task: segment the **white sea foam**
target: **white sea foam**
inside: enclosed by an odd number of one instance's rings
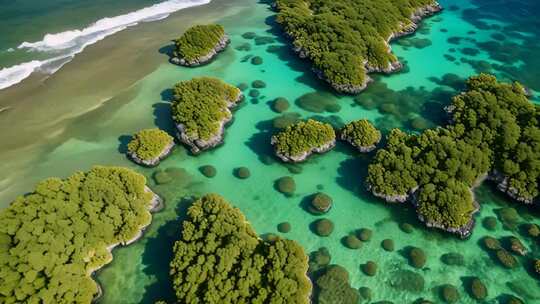
[[[53,34],[46,34],[42,40],[34,42],[24,42],[18,46],[18,50],[26,50],[30,52],[38,52],[42,54],[50,54],[50,58],[42,61],[36,60],[23,63],[6,68],[0,69],[0,90],[18,83],[30,76],[33,72],[38,71],[49,73],[54,73],[77,54],[83,51],[86,47],[99,41],[106,37],[142,22],[149,22],[164,19],[174,12],[190,7],[207,4],[211,0],[169,0],[126,14],[113,17],[103,18],[83,29],[72,30]],[[58,63],[55,67],[54,63]]]

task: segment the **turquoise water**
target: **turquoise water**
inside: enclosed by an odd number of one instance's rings
[[[363,156],[340,144],[332,151],[300,165],[301,173],[291,173],[288,167],[272,160],[269,137],[274,131],[271,120],[280,115],[270,110],[269,101],[282,95],[291,101],[290,113],[297,113],[303,118],[316,116],[338,125],[360,118],[368,118],[384,131],[397,126],[412,131],[443,123],[442,108],[462,85],[462,80],[478,71],[478,60],[485,60],[502,79],[517,79],[538,92],[539,76],[533,77],[528,73],[514,72],[526,65],[534,68],[539,62],[528,53],[538,49],[539,27],[521,27],[519,34],[528,36],[528,51],[519,52],[518,61],[503,66],[501,61],[493,58],[495,53],[502,53],[501,48],[479,48],[475,42],[492,41],[492,35],[521,24],[524,18],[534,24],[537,5],[529,1],[509,1],[513,3],[533,6],[520,18],[503,19],[504,13],[491,7],[478,9],[485,1],[447,0],[441,3],[449,9],[425,22],[419,33],[393,46],[395,52],[407,62],[408,72],[377,78],[377,82],[357,98],[346,96],[324,96],[342,106],[338,113],[312,113],[300,108],[294,101],[305,93],[327,92],[327,87],[314,77],[308,65],[295,57],[276,33],[267,4],[238,0],[230,4],[238,7],[237,12],[220,19],[232,39],[232,45],[211,64],[193,70],[168,64],[166,55],[161,64],[127,91],[117,95],[102,106],[73,121],[65,130],[69,138],[43,157],[32,178],[50,175],[66,176],[74,170],[87,168],[94,164],[114,164],[132,167],[147,175],[152,187],[166,199],[166,209],[156,215],[144,238],[131,246],[115,250],[113,262],[99,273],[98,278],[105,290],[101,303],[151,303],[158,299],[173,299],[168,281],[168,262],[171,257],[171,245],[179,234],[179,223],[190,201],[184,198],[211,192],[219,193],[243,212],[259,234],[278,233],[275,225],[286,220],[292,224],[292,232],[282,236],[298,241],[308,253],[324,246],[329,249],[333,262],[348,268],[353,288],[368,287],[373,291],[373,302],[387,300],[396,303],[411,303],[421,297],[439,302],[439,286],[450,283],[458,287],[461,297],[459,303],[475,303],[467,294],[464,284],[471,276],[479,276],[489,289],[489,303],[497,303],[510,294],[518,295],[530,303],[540,302],[539,280],[530,274],[528,259],[519,259],[524,267],[507,270],[498,265],[478,243],[486,234],[496,237],[517,236],[538,259],[538,242],[522,235],[519,230],[505,229],[499,220],[496,231],[488,231],[479,223],[471,238],[465,241],[425,228],[416,220],[412,209],[401,205],[389,206],[365,193],[363,182],[370,156]],[[247,98],[234,115],[234,123],[227,129],[224,146],[197,156],[190,155],[180,146],[158,169],[174,167],[185,169],[184,176],[167,185],[156,185],[152,177],[157,169],[143,169],[132,164],[121,154],[130,135],[143,128],[155,126],[173,132],[169,106],[170,89],[176,82],[199,76],[215,76],[234,84],[260,79],[268,84],[257,99]],[[318,218],[304,211],[301,205],[304,198],[321,190],[333,198],[334,206],[326,216],[336,224],[331,236],[322,239],[311,232],[310,224]],[[476,190],[477,199],[482,205],[478,223],[488,216],[499,217],[501,208],[512,206],[488,184]],[[341,244],[341,238],[362,227],[374,230],[373,238],[358,250],[348,249]],[[412,268],[402,254],[408,245],[423,248],[429,257],[426,267],[419,270]],[[283,176],[294,176],[297,187],[294,197],[286,197],[274,190],[274,181]],[[395,279],[411,273],[419,274],[425,280],[422,290],[396,284]],[[453,252],[461,253],[465,260],[464,266],[447,266],[441,262],[441,255]],[[540,222],[538,212],[520,208],[517,223]],[[259,45],[240,36],[247,31],[275,39],[272,43]],[[363,274],[359,266],[370,260],[377,261],[379,273],[372,278]],[[250,179],[242,180],[233,177],[233,169],[244,165],[252,171]],[[216,177],[209,179],[200,174],[198,168],[209,163],[219,171]],[[384,252],[379,243],[386,238],[394,239],[396,252]],[[524,42],[512,31],[504,31],[505,41]],[[415,227],[413,234],[402,233],[398,225],[407,222]],[[487,13],[479,19],[490,25],[488,29],[480,29],[474,13]],[[263,65],[252,65],[248,56],[263,57]],[[251,46],[249,51],[236,49],[247,43]],[[477,41],[460,39],[459,45],[453,37],[466,37]],[[454,62],[443,56],[455,56]],[[269,45],[275,46],[271,53],[267,49]]]

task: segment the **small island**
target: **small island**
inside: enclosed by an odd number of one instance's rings
[[[128,150],[127,155],[131,159],[137,164],[149,167],[155,167],[165,158],[170,154],[174,147],[174,138],[163,131],[156,128],[152,129],[145,129],[140,131],[133,135],[132,139],[127,146]]]
[[[312,153],[324,153],[332,149],[336,143],[336,136],[333,127],[329,124],[320,122],[315,120],[310,119],[306,121],[301,121],[288,127],[271,138],[271,143],[275,149],[275,153],[283,162],[301,162],[306,160]]]
[[[288,303],[309,304],[312,286],[307,274],[308,268],[308,259],[302,247],[294,241],[275,237],[267,241],[260,239],[239,209],[233,207],[221,196],[214,194],[208,194],[197,200],[188,210],[187,217],[184,221],[180,239],[174,245],[174,257],[170,265],[170,274],[178,303],[206,303],[210,304],[233,303]]]
[[[101,289],[91,276],[94,272],[112,261],[112,249],[119,245],[128,245],[140,238],[145,227],[149,225],[152,219],[150,212],[160,208],[162,200],[147,187],[145,177],[127,168],[97,166],[86,172],[78,172],[65,179],[49,178],[39,183],[33,192],[19,197],[0,213],[0,273],[0,295],[3,303],[89,303],[99,296]]]
[[[324,0],[315,2],[306,0],[277,0],[273,6],[277,12],[276,22],[281,25],[286,35],[292,42],[293,50],[302,58],[309,59],[317,76],[327,82],[338,92],[356,94],[365,89],[371,80],[367,74],[375,72],[390,73],[401,69],[402,65],[392,51],[389,42],[394,39],[414,33],[423,17],[432,15],[442,10],[441,6],[434,0],[415,0],[391,1],[365,0],[367,1]]]
[[[494,76],[483,74],[469,78],[467,82],[467,90],[454,97],[451,104],[447,109],[450,116],[450,125],[425,131],[418,135],[405,133],[396,129],[392,130],[388,136],[387,146],[378,152],[368,168],[367,187],[375,195],[389,202],[404,202],[409,201],[415,206],[420,220],[428,226],[438,228],[458,235],[464,238],[470,235],[474,226],[474,215],[479,209],[479,205],[474,199],[473,189],[487,178],[497,182],[497,188],[516,201],[527,204],[531,204],[538,201],[540,177],[540,125],[537,117],[540,107],[531,103],[528,99],[525,91],[519,83],[500,83]]]
[[[230,42],[230,40],[223,27],[217,24],[212,24],[208,25],[197,25],[190,28],[178,39],[174,40],[175,48],[170,61],[175,64],[179,65],[192,67],[201,65],[209,62],[220,52],[224,50]]]
[[[178,133],[179,140],[190,147],[192,153],[196,154],[219,145],[223,142],[223,134],[225,129],[225,125],[232,119],[232,114],[230,109],[234,108],[243,98],[242,92],[237,88],[225,83],[219,79],[207,77],[202,77],[178,83],[174,88],[174,99],[172,103],[172,114]]]
[[[381,132],[375,128],[371,122],[365,119],[360,119],[347,124],[340,131],[340,139],[347,142],[357,149],[359,152],[366,153],[370,152],[376,149],[377,144],[381,141]]]

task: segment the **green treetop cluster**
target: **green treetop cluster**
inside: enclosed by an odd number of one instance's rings
[[[342,138],[350,139],[351,143],[352,144],[357,147],[368,147],[376,145],[380,141],[381,137],[381,132],[375,128],[371,122],[365,119],[360,119],[347,124],[341,130]]]
[[[234,106],[239,101],[241,94],[239,89],[215,78],[206,77],[202,77],[186,81],[181,82],[175,85],[174,89],[174,100],[172,104],[172,113],[174,121],[178,124],[182,124],[185,128],[185,132],[189,137],[207,140],[219,134],[221,121],[230,119],[231,114],[228,108]]]
[[[516,197],[524,201],[531,201],[538,196],[538,189],[540,169],[540,152],[539,107],[529,103],[522,85],[499,83],[494,76],[483,74],[470,78],[467,83],[468,90],[455,97],[448,109],[452,116],[452,125],[445,127],[426,131],[419,135],[408,135],[398,130],[391,130],[386,148],[379,151],[369,166],[367,181],[372,191],[382,196],[408,195],[418,189],[415,201],[420,214],[430,222],[453,228],[460,228],[471,219],[471,214],[475,209],[472,195],[470,189],[480,177],[495,169],[507,177],[509,186],[516,191]]]
[[[171,263],[171,274],[178,303],[308,303],[312,285],[306,275],[308,267],[308,260],[301,246],[290,240],[278,239],[271,242],[260,240],[241,212],[216,194],[209,194],[196,201],[188,210],[188,218],[184,221],[181,238],[174,246],[175,257]]]
[[[310,119],[306,121],[301,121],[295,124],[289,126],[283,131],[273,136],[272,140],[277,153],[288,156],[298,156],[317,148],[327,145],[335,140],[335,132],[331,125]]]
[[[90,303],[98,291],[98,287],[90,276],[92,271],[108,263],[113,258],[106,246],[126,242],[137,236],[142,228],[150,223],[151,217],[149,209],[153,195],[145,190],[146,180],[143,176],[125,168],[96,166],[86,173],[78,172],[66,179],[50,178],[40,182],[32,193],[19,197],[6,209],[0,211],[0,303]]]
[[[192,61],[204,56],[211,52],[220,41],[225,34],[224,28],[220,25],[216,24],[212,24],[208,25],[197,25],[190,28],[178,39],[174,41],[176,48],[173,55],[176,57],[185,59],[188,61]]]
[[[409,29],[412,25],[411,16],[416,9],[434,4],[434,0],[370,0],[358,1],[336,0],[277,0],[275,5],[278,12],[277,21],[293,41],[294,48],[300,51],[301,56],[305,56],[313,62],[314,68],[322,72],[327,80],[331,83],[341,85],[363,86],[367,78],[366,66],[374,70],[386,70],[389,66],[398,62],[397,57],[390,52],[386,42],[391,35]]]
[[[160,157],[164,150],[174,142],[173,138],[165,132],[159,129],[155,128],[153,129],[145,129],[140,131],[133,135],[132,140],[128,144],[128,151],[135,154],[139,158],[143,160],[152,160]]]

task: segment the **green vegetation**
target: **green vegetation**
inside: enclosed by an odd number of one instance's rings
[[[540,275],[540,259],[538,259],[534,261],[534,269],[537,274]]]
[[[125,168],[96,166],[87,172],[78,172],[63,180],[58,178],[49,178],[39,183],[32,193],[19,197],[0,213],[0,303],[90,303],[98,291],[98,287],[91,277],[91,273],[113,260],[109,247],[119,244],[129,244],[151,220],[150,210],[153,202],[153,195],[145,186],[146,180],[143,176]]]
[[[362,152],[369,152],[375,149],[377,145],[381,139],[381,132],[375,128],[371,122],[365,119],[360,119],[347,124],[341,130],[340,136],[342,140],[345,140],[358,149]]]
[[[316,298],[318,304],[332,304],[336,303],[347,304],[357,304],[359,300],[359,296],[358,291],[350,286],[349,275],[346,269],[338,265],[331,265],[323,269],[326,271],[315,281],[318,292]]]
[[[285,130],[277,134],[272,137],[272,144],[274,145],[276,153],[283,159],[291,159],[294,161],[300,161],[306,158],[311,153],[315,151],[322,153],[333,147],[335,140],[335,132],[331,125],[313,120],[309,119],[309,120],[299,122],[293,125],[288,126]]]
[[[181,238],[174,246],[174,258],[171,263],[170,273],[173,281],[173,286],[179,303],[309,303],[309,295],[311,291],[311,285],[306,275],[308,268],[308,260],[301,246],[294,241],[277,238],[271,242],[260,240],[239,209],[233,207],[219,195],[209,194],[196,201],[188,210],[188,218],[184,221]]]
[[[190,28],[178,39],[174,41],[176,48],[173,55],[179,58],[184,59],[188,62],[193,62],[211,53],[221,41],[224,38],[225,34],[224,28],[220,25],[216,24],[212,24],[208,25],[197,25]]]
[[[397,201],[402,198],[411,198],[414,192],[414,201],[419,217],[429,225],[457,233],[463,237],[469,235],[472,228],[472,215],[477,209],[470,189],[491,171],[490,176],[499,183],[498,187],[512,197],[521,202],[530,203],[538,196],[538,190],[540,171],[540,147],[539,108],[528,101],[522,86],[517,83],[510,84],[500,83],[493,76],[482,74],[471,78],[467,82],[467,91],[455,96],[448,110],[452,117],[452,124],[444,128],[427,130],[418,135],[414,134],[409,135],[397,130],[392,130],[388,137],[388,143],[385,149],[379,150],[369,167],[367,181],[370,189],[373,193],[390,201]]]
[[[376,263],[373,261],[369,261],[363,265],[362,266],[362,271],[368,276],[375,276],[377,272],[378,267]]]
[[[127,148],[129,153],[133,159],[138,159],[143,161],[152,162],[156,159],[159,163],[159,159],[165,156],[164,153],[167,153],[170,148],[174,143],[174,139],[164,131],[155,128],[153,129],[145,129],[134,134],[132,140],[128,144]]]
[[[328,219],[325,218],[317,220],[313,223],[315,232],[318,236],[325,237],[329,236],[332,233],[334,229],[334,225],[332,221]]]
[[[276,8],[278,12],[277,21],[293,41],[293,45],[301,57],[307,57],[313,64],[314,69],[321,72],[323,77],[337,89],[343,91],[359,92],[359,89],[347,90],[347,88],[364,88],[369,78],[366,73],[373,71],[382,71],[389,72],[400,67],[397,57],[390,52],[387,42],[394,34],[413,31],[415,27],[410,17],[419,8],[434,4],[433,0],[404,0],[397,2],[389,0],[372,0],[357,2],[342,0],[331,1],[327,0],[320,1],[306,0],[276,0]]]
[[[241,91],[236,87],[229,85],[218,79],[206,77],[202,77],[178,83],[174,88],[174,100],[172,104],[172,113],[173,119],[178,126],[182,141],[191,146],[193,150],[197,150],[207,148],[210,143],[204,144],[196,143],[200,141],[209,142],[213,145],[218,143],[211,142],[217,137],[221,138],[224,124],[233,117],[229,109],[235,106],[241,100],[242,96]]]

